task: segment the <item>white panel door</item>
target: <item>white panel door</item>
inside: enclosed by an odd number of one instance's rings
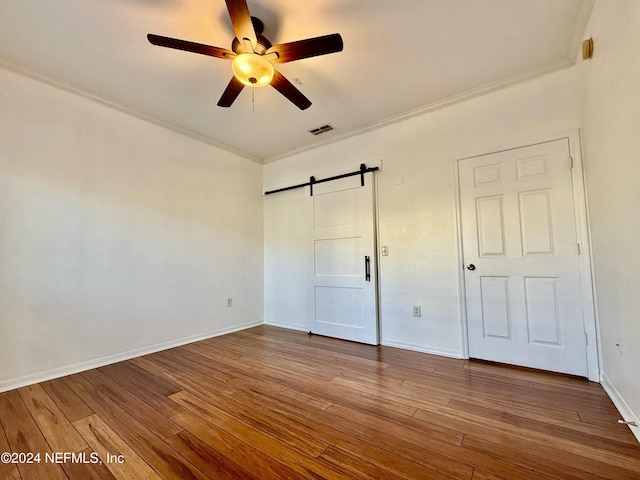
[[[469,353],[471,357],[585,376],[587,372],[586,341],[583,315],[569,148],[567,139],[554,141],[467,159],[459,161],[460,197],[468,329]]]
[[[365,185],[361,186],[360,175],[315,185],[311,198],[313,215],[312,232],[313,270],[309,297],[310,313],[310,332],[370,344],[378,344],[378,326],[377,315],[374,204],[373,175],[366,175]]]

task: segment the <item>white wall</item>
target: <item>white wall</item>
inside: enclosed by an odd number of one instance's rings
[[[262,166],[81,97],[0,68],[0,390],[99,364],[194,338],[207,336],[263,322],[262,250]],[[226,297],[233,297],[233,308],[226,308]]]
[[[614,3],[597,1],[585,36],[593,36],[595,46],[593,59],[579,64],[584,80],[584,127],[583,138],[585,166],[589,198],[595,278],[600,329],[604,384],[627,419],[640,421],[640,131],[640,65],[638,53],[640,42],[640,3],[636,0],[621,0]],[[634,428],[634,432],[640,440],[640,428]],[[617,339],[623,340],[620,348],[616,347]]]
[[[575,68],[561,71],[503,90],[400,122],[265,165],[264,180],[266,189],[307,181],[311,174],[319,178],[357,169],[360,163],[373,164],[382,159],[384,168],[378,175],[379,221],[379,244],[389,246],[389,256],[380,258],[382,343],[453,356],[462,355],[459,303],[458,262],[456,240],[453,166],[455,157],[488,152],[496,148],[545,139],[558,133],[566,133],[580,126],[579,72]],[[266,323],[306,329],[306,311],[304,281],[309,262],[304,254],[310,250],[304,243],[303,227],[310,221],[310,214],[305,208],[302,189],[264,197],[265,245],[265,319]],[[413,304],[422,306],[422,317],[412,317]]]

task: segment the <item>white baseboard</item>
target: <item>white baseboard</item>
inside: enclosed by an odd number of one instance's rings
[[[383,339],[380,345],[408,350],[452,358],[463,359],[462,353],[459,351],[450,350],[427,346],[412,344],[392,339]],[[271,319],[265,318],[264,324],[299,331],[308,332],[308,327],[298,324],[293,324]]]
[[[266,325],[284,328],[288,329],[293,330],[308,332],[308,326],[304,325],[297,324],[285,322],[273,319],[265,318],[264,323]]]
[[[444,349],[430,346],[418,345],[405,342],[393,339],[383,339],[381,342],[382,345],[392,347],[424,353],[458,359],[463,359],[462,352],[455,350]]]
[[[195,335],[148,346],[98,358],[21,377],[0,382],[0,393],[29,385],[46,381],[119,362],[199,341],[218,336],[262,325],[264,321],[260,320],[225,328],[208,331]]]
[[[601,384],[605,391],[611,399],[615,406],[618,410],[623,420],[628,421],[636,422],[637,427],[629,426],[631,431],[640,443],[640,423],[638,418],[612,383],[608,378],[605,373],[601,373]]]

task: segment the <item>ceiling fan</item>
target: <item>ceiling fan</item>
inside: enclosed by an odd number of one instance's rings
[[[283,63],[342,51],[343,47],[342,37],[338,33],[291,42],[274,45],[262,35],[264,28],[262,21],[250,15],[246,0],[225,0],[235,35],[232,43],[231,50],[153,34],[147,34],[148,41],[155,45],[196,53],[223,59],[232,60],[232,70],[234,75],[217,103],[219,107],[230,107],[246,85],[256,87],[270,85],[302,110],[307,108],[312,104],[293,84],[274,68],[273,63]]]

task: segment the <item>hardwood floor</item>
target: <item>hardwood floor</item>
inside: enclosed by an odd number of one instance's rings
[[[450,359],[385,347],[374,347],[263,326],[0,394],[0,452],[40,453],[40,463],[0,463],[0,479],[246,479],[330,478],[335,479],[387,478],[494,480],[499,479],[640,479],[640,445],[625,426],[617,424],[619,415],[600,385],[578,378],[480,362]],[[64,452],[75,452],[75,458],[63,457]]]

